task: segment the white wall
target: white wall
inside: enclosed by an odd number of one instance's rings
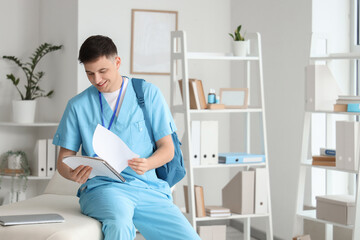
[[[311,28],[311,0],[301,1],[280,1],[248,0],[238,1],[232,0],[231,23],[234,29],[239,23],[249,32],[260,32],[262,36],[262,41],[264,73],[265,104],[267,121],[270,179],[274,235],[283,239],[291,239],[295,210],[295,203],[299,166],[299,159],[304,108],[304,67],[308,63]]]

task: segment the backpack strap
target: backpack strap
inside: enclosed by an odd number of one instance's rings
[[[145,120],[145,124],[149,135],[151,139],[153,144],[153,148],[156,149],[155,141],[152,130],[150,119],[148,112],[146,110],[145,101],[144,99],[143,82],[145,82],[145,80],[144,79],[132,78],[132,82],[134,90],[136,94],[137,100],[140,107],[142,109]]]

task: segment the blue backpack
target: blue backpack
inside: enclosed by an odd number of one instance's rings
[[[183,156],[180,147],[181,144],[176,133],[177,132],[173,132],[171,136],[173,141],[175,153],[174,152],[174,157],[171,161],[160,167],[156,169],[157,177],[167,182],[171,188],[173,186],[182,179],[183,179],[186,173],[183,160]],[[145,105],[144,98],[144,94],[143,90],[142,85],[145,80],[143,79],[132,78],[133,87],[137,97],[138,103],[142,110],[145,120],[146,127],[150,137],[151,137],[154,151],[156,150],[156,146],[152,130],[150,119]]]

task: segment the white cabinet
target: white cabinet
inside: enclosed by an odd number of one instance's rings
[[[242,171],[247,170],[252,167],[259,168],[263,168],[268,172],[268,157],[265,118],[263,81],[261,47],[261,39],[259,33],[247,33],[247,38],[251,40],[252,46],[252,51],[250,56],[242,57],[237,57],[222,53],[211,53],[187,52],[186,35],[185,31],[176,31],[171,33],[171,88],[172,92],[171,96],[171,110],[174,115],[179,114],[183,116],[185,132],[183,140],[183,144],[185,148],[184,155],[185,163],[187,171],[188,191],[189,213],[187,217],[195,229],[198,223],[204,221],[212,221],[232,219],[239,219],[243,220],[244,226],[244,233],[245,239],[250,239],[250,223],[252,218],[264,218],[267,226],[264,230],[268,240],[273,239],[270,190],[267,195],[268,209],[267,213],[242,215],[240,214],[233,214],[229,217],[196,217],[195,210],[194,183],[194,176],[198,174],[198,171],[205,171],[213,169],[234,169],[234,171]],[[244,117],[245,125],[244,133],[241,137],[245,139],[247,153],[250,153],[251,145],[250,127],[251,117],[257,114],[260,120],[260,137],[259,146],[266,159],[265,163],[251,164],[224,164],[196,165],[191,162],[192,150],[191,135],[191,122],[195,116],[200,116],[212,121],[215,115],[231,115]],[[256,94],[259,98],[259,102],[258,106],[253,106],[249,102],[249,107],[244,109],[219,109],[215,110],[203,109],[190,109],[189,99],[189,79],[188,66],[195,62],[204,60],[209,61],[231,61],[235,63],[243,62],[247,71],[245,85],[240,87],[249,87],[249,95]],[[259,79],[257,91],[251,91],[250,83],[255,80],[250,78],[250,62],[257,62],[257,67],[256,71]],[[183,104],[179,105],[175,105],[176,97],[179,93],[176,86],[179,79],[183,79],[182,84],[183,94]],[[267,188],[270,189],[269,179],[267,176]],[[221,196],[221,189],[218,189],[219,193]]]
[[[0,153],[2,154],[10,150],[14,151],[18,150],[25,151],[29,164],[34,160],[33,154],[37,139],[50,139],[54,136],[58,123],[42,122],[38,122],[25,124],[9,122],[0,122],[0,141],[1,139]],[[27,188],[25,193],[19,193],[19,200],[36,196],[42,193],[51,177],[44,177],[32,176],[31,173],[28,177]],[[17,177],[7,176],[0,176],[1,180],[0,199],[2,199],[4,204],[9,203],[11,189],[13,184],[19,184]],[[15,187],[19,187],[15,185]]]

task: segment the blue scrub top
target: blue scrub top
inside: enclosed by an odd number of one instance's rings
[[[53,144],[77,152],[82,145],[82,155],[87,156],[95,156],[92,144],[93,134],[97,125],[101,123],[101,111],[98,90],[93,86],[91,86],[81,93],[70,99],[58,127],[54,137]],[[153,146],[145,124],[143,113],[138,103],[131,79],[129,79],[124,98],[118,116],[115,118],[110,130],[122,139],[129,147],[134,152],[142,158],[147,158],[151,156],[153,152]],[[176,127],[173,120],[170,110],[160,90],[154,85],[144,81],[143,86],[145,103],[150,119],[155,141],[176,131]],[[155,189],[169,195],[171,194],[169,186],[165,181],[158,179],[154,169],[150,170],[143,175],[139,175],[129,167],[123,170],[122,174],[126,180],[125,184],[128,184],[140,187]],[[105,127],[108,127],[113,112],[109,105],[102,95],[102,101]],[[103,178],[96,177],[90,180],[84,185],[97,185],[101,184],[98,180]]]

